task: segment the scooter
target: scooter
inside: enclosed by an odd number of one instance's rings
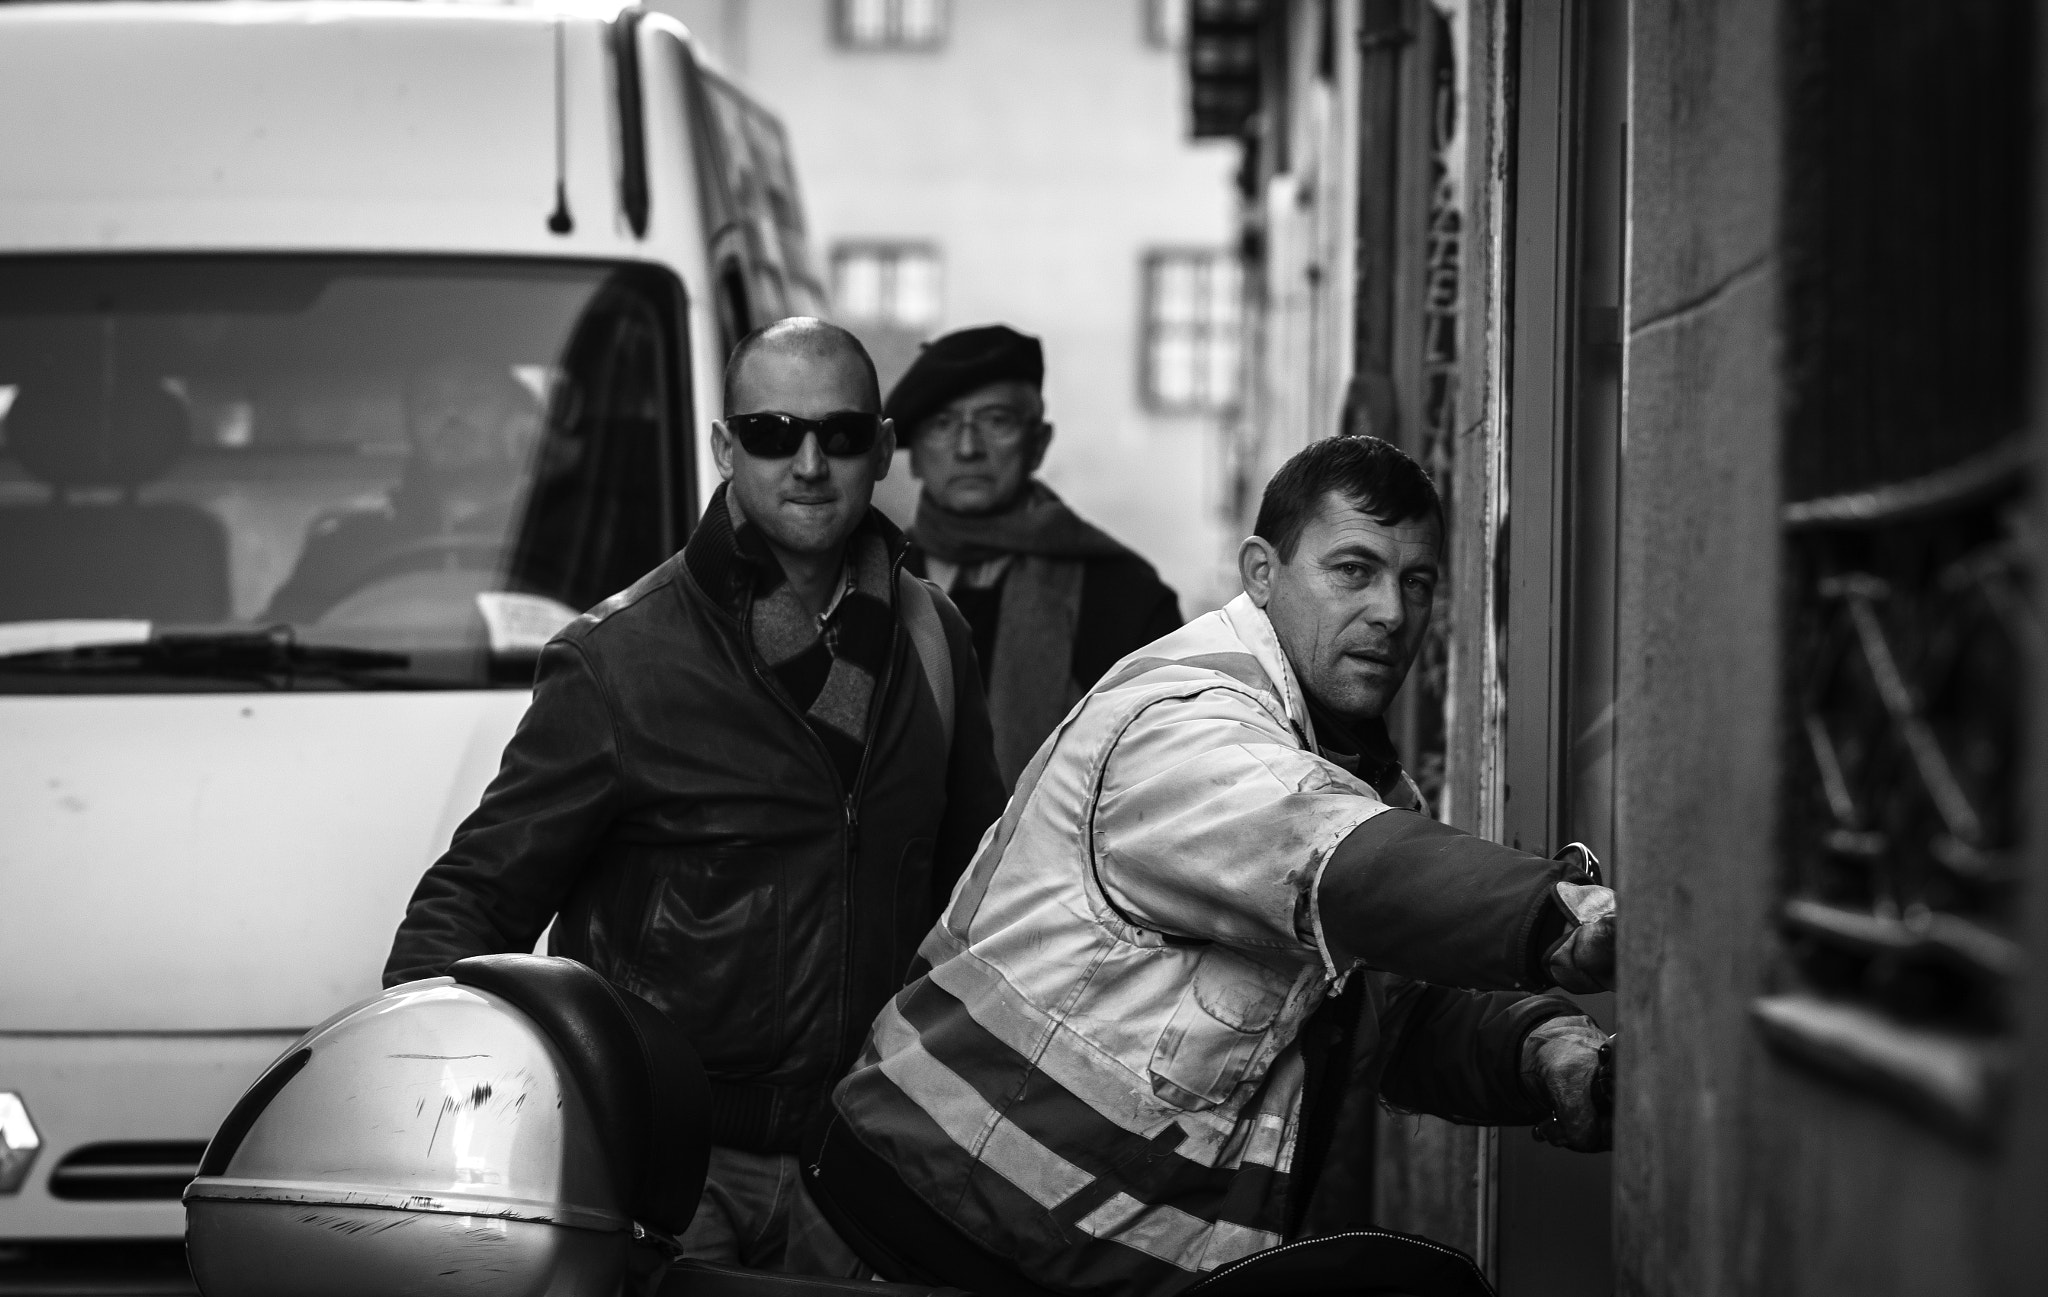
[[[709,1159],[709,1083],[686,1038],[660,1011],[571,959],[496,954],[458,961],[447,976],[404,984],[342,1010],[297,1041],[246,1091],[215,1135],[185,1196],[190,1269],[204,1297],[883,1297],[967,1297],[956,1290],[919,1284],[804,1278],[684,1258],[678,1242],[697,1207]],[[1183,1290],[1185,1297],[1309,1297],[1324,1294],[1492,1297],[1492,1289],[1467,1255],[1432,1241],[1390,1231],[1361,1230],[1280,1245],[1219,1268]]]

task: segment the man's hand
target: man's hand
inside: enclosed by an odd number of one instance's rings
[[[1615,978],[1615,938],[1616,906],[1613,890],[1602,886],[1564,881],[1556,884],[1557,899],[1570,916],[1571,927],[1548,955],[1548,969],[1556,986],[1573,993],[1591,993],[1613,989]]]
[[[1595,1098],[1602,1048],[1610,1039],[1588,1017],[1574,1016],[1549,1019],[1532,1028],[1522,1046],[1521,1076],[1525,1090],[1552,1109],[1552,1118],[1536,1126],[1535,1137],[1578,1152],[1604,1152],[1612,1147],[1612,1114]]]

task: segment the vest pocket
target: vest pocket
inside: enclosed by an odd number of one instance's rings
[[[1156,1096],[1188,1111],[1205,1111],[1225,1102],[1243,1081],[1285,1001],[1285,991],[1270,984],[1271,970],[1231,950],[1212,946],[1197,959],[1190,979],[1158,1039],[1148,1069],[1152,1088]]]

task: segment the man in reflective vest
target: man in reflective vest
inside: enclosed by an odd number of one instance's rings
[[[820,1207],[884,1277],[941,1282],[985,1293],[1172,1294],[1219,1266],[1308,1232],[1305,1210],[1343,1092],[1374,1092],[1399,1107],[1487,1125],[1547,1121],[1554,1140],[1587,1151],[1608,1141],[1592,1095],[1604,1035],[1567,1000],[1532,992],[1606,990],[1613,980],[1614,896],[1568,861],[1547,860],[1463,834],[1402,806],[1407,785],[1381,719],[1425,637],[1443,540],[1442,506],[1425,472],[1393,446],[1363,436],[1315,442],[1279,470],[1239,556],[1244,595],[1126,657],[1093,688],[1038,751],[922,949],[916,978],[879,1014],[865,1052],[834,1095],[840,1115],[813,1175]],[[1349,982],[1360,1001],[1335,1033],[1318,1009]]]

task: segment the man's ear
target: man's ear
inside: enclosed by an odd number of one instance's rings
[[[1055,431],[1053,423],[1041,421],[1038,433],[1034,440],[1034,444],[1027,458],[1026,469],[1027,475],[1036,472],[1044,458]]]
[[[877,441],[873,451],[877,465],[874,477],[875,482],[887,478],[893,465],[896,443],[893,420],[885,418],[880,421],[880,428]]]
[[[1279,561],[1276,551],[1268,541],[1256,534],[1242,540],[1238,554],[1238,566],[1243,589],[1256,605],[1262,609],[1267,606],[1272,594],[1272,584]]]
[[[734,440],[722,420],[714,420],[711,425],[711,446],[715,464],[723,480],[730,481],[734,475]]]

